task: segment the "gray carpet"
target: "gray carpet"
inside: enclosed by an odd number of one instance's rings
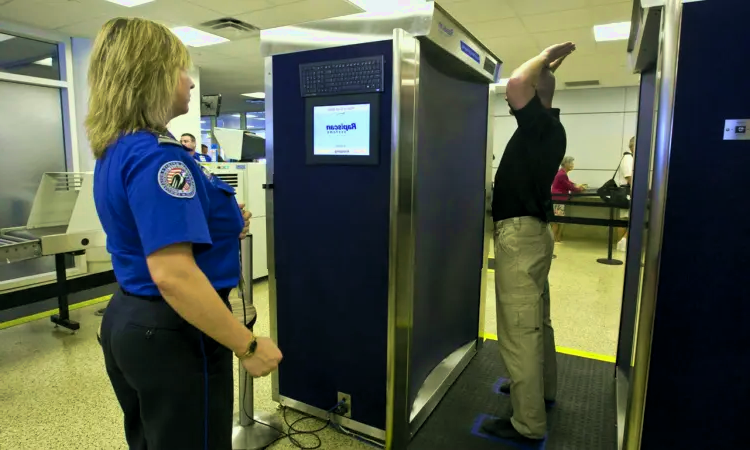
[[[497,343],[493,341],[486,341],[485,345],[453,386],[411,443],[410,450],[609,450],[616,450],[617,442],[614,364],[566,355],[558,354],[559,373],[558,377],[559,389],[557,403],[548,414],[548,438],[539,445],[525,446],[483,435],[480,424],[489,417],[509,417],[510,398],[498,393],[500,380],[508,375],[499,359]]]

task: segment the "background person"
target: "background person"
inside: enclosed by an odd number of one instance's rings
[[[574,169],[575,165],[575,159],[571,156],[565,156],[562,161],[561,166],[553,181],[551,191],[553,200],[568,200],[570,193],[580,193],[587,189],[587,185],[583,184],[577,185],[569,179],[568,173]],[[551,225],[554,237],[556,242],[561,242],[563,223],[553,223]],[[554,204],[554,216],[565,216],[565,205],[561,204]],[[565,194],[563,195],[553,195],[555,194]]]
[[[550,47],[514,71],[506,86],[506,98],[519,126],[507,144],[495,177],[492,211],[494,221],[496,304],[500,355],[512,381],[503,388],[510,393],[513,410],[512,417],[486,421],[482,427],[484,432],[502,438],[524,443],[542,441],[547,431],[545,400],[552,402],[556,397],[557,381],[556,352],[551,321],[548,276],[553,256],[554,240],[548,224],[553,214],[550,188],[566,151],[566,135],[557,110],[552,108],[555,85],[554,72],[566,57],[575,50],[575,45],[569,42]]]
[[[118,18],[108,21],[98,34],[92,50],[88,78],[90,86],[89,113],[85,123],[96,162],[94,178],[94,201],[107,238],[107,246],[120,290],[114,294],[106,310],[101,327],[101,341],[107,373],[124,415],[125,434],[130,449],[232,449],[233,402],[232,351],[251,376],[264,376],[276,369],[282,355],[271,339],[255,337],[251,331],[233,317],[228,302],[229,291],[240,283],[239,240],[246,235],[250,218],[236,203],[233,189],[215,177],[207,178],[181,144],[168,135],[166,125],[174,118],[187,112],[193,83],[187,73],[191,61],[187,49],[168,28],[147,20]]]
[[[189,133],[185,133],[181,135],[180,142],[183,146],[189,150],[189,154],[191,157],[195,157],[196,149],[197,142],[195,136]]]
[[[632,183],[634,167],[635,136],[632,136],[629,142],[629,150],[624,153],[620,163],[617,175],[617,182],[620,187],[627,187],[629,193],[632,189]],[[617,249],[621,251],[626,251],[628,230],[627,228],[618,228],[616,240],[617,242]],[[625,220],[629,220],[629,209],[620,209],[620,219]]]
[[[208,149],[207,145],[203,144],[201,146],[201,152],[199,153],[195,152],[194,157],[197,161],[202,162],[213,162],[213,160],[209,154],[208,153]]]

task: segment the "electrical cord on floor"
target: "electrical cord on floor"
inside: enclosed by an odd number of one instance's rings
[[[255,420],[253,416],[249,414],[245,407],[244,403],[241,403],[242,413],[257,425],[261,425],[273,429],[279,433],[279,437],[263,448],[267,448],[284,439],[288,439],[297,448],[303,450],[315,450],[322,447],[322,439],[316,434],[323,431],[330,426],[335,430],[349,437],[378,448],[383,448],[382,444],[350,432],[332,420],[331,414],[344,415],[347,411],[346,402],[342,399],[334,407],[327,411],[327,420],[322,419],[302,413],[301,417],[290,423],[287,417],[287,412],[288,408],[281,406],[283,420],[289,431],[281,430],[271,425]],[[238,290],[242,301],[243,313],[243,323],[248,326],[247,317],[247,307],[244,294],[246,288],[244,276],[241,276]],[[301,430],[297,428],[297,425],[308,420],[316,420],[324,423],[323,425],[313,430]],[[315,439],[317,443],[311,446],[306,446],[298,440],[295,436],[309,436]],[[245,386],[250,380],[249,374],[245,371]],[[242,267],[242,257],[240,254],[240,267]],[[252,289],[252,280],[249,288]]]

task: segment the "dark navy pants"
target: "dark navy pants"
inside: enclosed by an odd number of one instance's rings
[[[137,297],[118,291],[107,306],[101,329],[101,341],[107,373],[123,411],[126,439],[131,450],[232,450],[233,394],[233,357],[231,352],[186,322],[162,299]],[[219,293],[228,305],[228,290]]]

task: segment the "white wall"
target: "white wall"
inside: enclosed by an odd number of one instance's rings
[[[622,154],[627,149],[630,138],[635,135],[637,119],[638,99],[639,87],[625,87],[623,88],[608,88],[569,90],[558,91],[555,96],[554,107],[561,109],[561,121],[566,128],[568,142],[566,154],[575,158],[575,170],[569,175],[576,184],[587,184],[593,188],[598,187],[611,178],[618,164]],[[500,94],[495,102],[494,121],[494,149],[495,159],[492,168],[496,170],[508,141],[517,127],[515,120],[509,113],[508,106],[504,99],[504,94]]]
[[[197,144],[199,147],[201,138],[200,111],[200,100],[201,96],[200,85],[200,76],[199,69],[196,67],[190,74],[195,86],[191,93],[191,100],[189,106],[189,112],[182,116],[175,118],[168,125],[168,129],[178,139],[184,133],[189,133],[196,137]]]
[[[84,38],[72,38],[73,71],[73,88],[75,97],[78,157],[81,171],[94,171],[94,161],[89,144],[84,124],[88,109],[89,89],[87,75],[92,45],[92,40]],[[199,69],[195,68],[190,74],[196,86],[191,93],[190,111],[185,115],[176,118],[168,125],[168,129],[178,138],[182,133],[192,133],[200,141],[200,78]]]

